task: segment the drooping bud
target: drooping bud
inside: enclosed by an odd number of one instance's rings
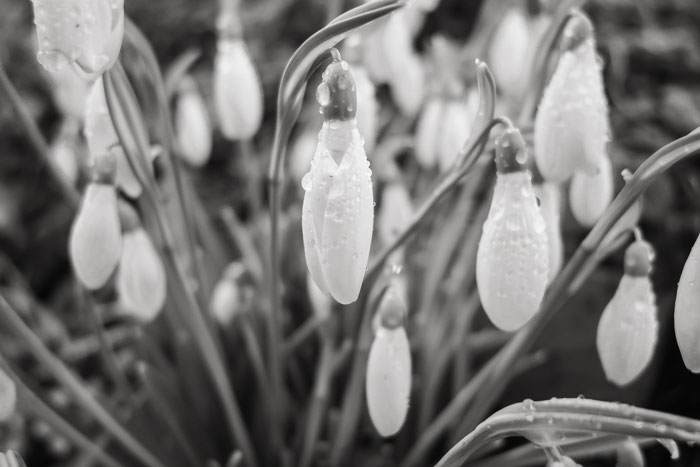
[[[674,317],[675,333],[678,344],[685,366],[694,373],[700,373],[700,314],[697,307],[700,302],[700,235],[692,248],[684,266],[679,282],[676,296]]]
[[[263,113],[263,95],[261,81],[242,38],[221,38],[218,43],[214,72],[214,102],[220,128],[224,136],[231,140],[247,140],[253,137],[258,131],[262,121]]]
[[[72,186],[77,182],[80,172],[80,165],[78,151],[79,129],[75,121],[65,121],[57,137],[53,142],[50,149],[51,156],[59,168],[61,173]]]
[[[535,158],[539,169],[546,180],[562,183],[578,170],[593,175],[598,172],[601,160],[607,158],[606,146],[610,137],[608,107],[604,89],[601,65],[597,56],[590,21],[581,13],[569,20],[564,35],[567,48],[563,51],[553,75],[544,93],[535,122]]]
[[[212,130],[206,106],[193,78],[188,76],[183,79],[179,89],[174,119],[181,155],[187,163],[195,167],[202,167],[207,163],[212,149]]]
[[[94,159],[93,173],[95,177],[95,181],[87,185],[81,206],[71,229],[69,251],[74,270],[78,278],[85,287],[93,290],[102,287],[107,281],[115,270],[121,256],[122,242],[121,230],[117,208],[117,195],[113,184],[116,170],[116,162],[112,153],[106,153]]]
[[[242,310],[242,299],[239,281],[240,277],[245,273],[245,268],[242,263],[235,261],[228,265],[221,278],[217,283],[212,293],[210,304],[210,311],[219,324],[226,326],[230,324],[233,320]]]
[[[572,213],[575,219],[582,225],[586,227],[592,227],[602,215],[611,203],[614,195],[614,185],[611,162],[608,157],[600,159],[597,173],[591,175],[583,171],[576,172],[571,181],[569,196],[569,202]]]
[[[122,0],[32,0],[39,45],[38,60],[49,72],[56,72],[71,64],[78,72],[89,78],[97,77],[112,66],[117,59],[122,44],[124,28],[124,4]]]
[[[369,354],[366,379],[366,396],[370,417],[374,426],[381,436],[388,437],[397,433],[401,428],[406,418],[409,402],[411,383],[411,360],[410,347],[404,326],[405,314],[405,306],[393,289],[389,288],[382,298],[378,310],[380,324],[376,332]]]
[[[548,242],[545,223],[537,203],[526,164],[528,156],[524,140],[517,129],[508,129],[496,139],[496,156],[497,178],[490,210],[484,226],[477,253],[476,279],[482,306],[493,323],[502,330],[515,331],[526,323],[538,312],[548,279]]]
[[[142,192],[142,188],[131,168],[121,145],[115,128],[112,121],[107,104],[102,78],[99,78],[93,85],[88,96],[85,111],[85,125],[84,132],[92,160],[107,153],[112,153],[116,163],[116,184],[129,198],[138,198]]]
[[[359,295],[368,260],[374,219],[371,172],[355,119],[355,85],[347,63],[336,57],[324,73],[316,94],[324,119],[311,169],[301,180],[305,193],[303,205],[302,224],[307,265],[311,276],[322,291],[328,291],[335,300],[342,304],[353,303]]]
[[[135,211],[122,210],[124,231],[123,238],[123,248],[116,283],[120,301],[126,310],[141,322],[147,323],[153,321],[158,315],[164,306],[167,292],[167,286],[164,266],[160,257],[147,233],[139,224]]]
[[[548,282],[552,281],[562,267],[564,256],[562,232],[561,231],[561,192],[558,185],[548,182],[533,185],[534,192],[540,204],[540,211],[545,222],[548,245]]]
[[[645,467],[645,462],[644,457],[639,444],[630,438],[619,445],[617,452],[617,462],[616,467]]]
[[[528,69],[529,50],[531,45],[530,29],[524,8],[514,5],[505,12],[493,36],[489,50],[489,64],[499,87],[507,97],[519,97],[527,84],[527,75],[522,73]]]
[[[636,379],[650,362],[656,345],[658,330],[658,323],[656,313],[656,299],[649,276],[653,260],[653,250],[649,244],[640,239],[634,242],[627,250],[625,256],[625,271],[617,290],[601,316],[597,333],[597,348],[607,379],[619,386],[627,385]]]
[[[17,389],[14,380],[0,368],[0,423],[4,423],[11,419],[15,412],[17,403]]]

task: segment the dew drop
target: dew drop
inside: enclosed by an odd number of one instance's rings
[[[327,106],[330,102],[330,88],[326,82],[322,82],[317,88],[316,93],[316,98],[318,103],[322,106]]]

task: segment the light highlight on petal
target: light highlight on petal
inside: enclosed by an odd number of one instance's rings
[[[698,237],[685,263],[679,282],[676,296],[674,317],[675,333],[678,344],[685,366],[694,373],[700,373],[700,237]]]

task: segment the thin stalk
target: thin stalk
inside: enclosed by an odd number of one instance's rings
[[[251,140],[243,140],[238,142],[239,151],[243,165],[246,169],[245,173],[246,175],[245,182],[249,200],[250,212],[250,220],[256,220],[261,210],[261,194],[259,189],[259,185],[261,178],[260,170],[258,161],[255,156]]]
[[[56,182],[62,194],[68,203],[72,208],[77,209],[80,203],[80,196],[75,187],[71,185],[63,174],[51,155],[50,148],[34,120],[25,106],[19,93],[12,83],[0,62],[0,89],[6,96],[10,106],[14,111],[27,136],[30,143],[44,165],[49,168],[50,173]]]
[[[303,323],[283,342],[282,352],[286,359],[314,336],[319,328],[325,321],[318,319],[314,314]]]
[[[251,274],[258,284],[262,284],[264,280],[264,264],[259,254],[252,237],[242,224],[234,211],[229,205],[220,210],[220,217],[224,224],[233,242],[238,248],[242,256],[242,260]]]
[[[75,401],[89,413],[140,462],[150,467],[165,467],[160,460],[124,427],[95,399],[86,386],[79,378],[57,358],[50,351],[41,340],[22,320],[3,294],[0,294],[0,318],[5,321],[10,330],[20,338],[25,343],[32,354],[66,390],[73,397]]]

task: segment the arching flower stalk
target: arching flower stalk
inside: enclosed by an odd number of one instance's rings
[[[342,304],[352,303],[358,298],[368,261],[374,218],[371,173],[355,118],[356,112],[356,88],[348,64],[341,60],[336,50],[333,61],[324,72],[322,82],[318,87],[316,95],[324,118],[311,168],[301,181],[305,192],[303,205],[302,222],[306,260],[311,276],[321,290],[329,292],[334,299]]]
[[[56,72],[71,64],[84,78],[94,79],[110,68],[116,62],[122,44],[124,29],[124,0],[32,0],[39,45],[38,62],[50,72]]]
[[[212,315],[221,326],[228,326],[242,311],[242,292],[240,287],[239,280],[245,272],[245,268],[242,263],[236,261],[227,266],[222,276],[214,288],[210,301],[210,311]]]
[[[577,171],[572,178],[569,191],[569,204],[574,218],[582,225],[586,227],[592,227],[602,215],[608,207],[612,201],[614,196],[614,184],[612,172],[612,165],[610,159],[606,156],[600,159],[597,172],[592,175],[584,171]]]
[[[563,51],[550,82],[544,92],[535,121],[534,143],[537,166],[546,180],[562,183],[578,170],[593,175],[598,172],[602,159],[607,158],[606,146],[610,137],[608,106],[604,90],[601,64],[596,53],[592,23],[581,12],[569,19],[562,42]]]
[[[406,314],[405,305],[391,286],[383,296],[377,311],[379,324],[371,346],[367,365],[366,388],[366,396],[370,417],[375,428],[381,436],[388,437],[397,433],[404,423],[408,411],[411,383],[411,360],[410,347],[404,325]]]
[[[674,316],[675,333],[678,344],[685,366],[694,373],[700,373],[700,311],[698,307],[700,300],[700,235],[692,248],[684,266],[679,282],[676,296]]]
[[[179,86],[174,118],[175,122],[175,128],[181,150],[179,154],[184,158],[185,162],[195,167],[203,167],[209,159],[212,147],[212,130],[207,108],[194,79],[189,76],[185,76]]]
[[[487,315],[497,327],[506,331],[515,331],[531,319],[539,309],[548,279],[548,243],[545,222],[538,206],[532,186],[530,173],[526,170],[528,156],[525,143],[518,129],[511,128],[503,132],[496,140],[496,156],[497,178],[491,207],[484,226],[477,253],[476,278],[481,303]]]
[[[535,195],[539,201],[540,211],[545,222],[548,245],[548,282],[551,282],[556,276],[562,267],[564,258],[564,249],[561,228],[561,202],[562,198],[561,189],[556,183],[544,182],[535,185],[534,183],[533,188]]]
[[[165,271],[162,261],[149,236],[140,223],[137,213],[125,203],[121,203],[119,212],[123,233],[123,247],[116,282],[119,298],[126,311],[139,321],[146,323],[153,321],[159,314],[165,303],[167,292],[167,285]]]
[[[262,121],[264,107],[262,85],[259,76],[242,36],[243,31],[237,9],[232,7],[222,9],[217,25],[219,34],[214,70],[213,82],[214,103],[220,129],[225,137],[231,140],[247,140],[253,137],[258,131]],[[222,2],[226,5],[236,2]]]
[[[11,419],[15,412],[17,404],[17,389],[14,380],[0,367],[0,423],[8,422]]]
[[[602,314],[597,330],[597,348],[607,379],[619,386],[630,384],[642,373],[651,360],[657,342],[658,326],[655,296],[650,278],[654,253],[651,245],[641,239],[637,230],[637,240],[629,246],[625,254],[624,274],[616,292]]]
[[[364,140],[364,147],[366,152],[371,156],[376,144],[378,127],[379,111],[379,106],[376,95],[376,87],[370,78],[369,74],[362,61],[361,39],[359,34],[346,39],[344,55],[352,69],[353,77],[355,81],[357,93],[357,125],[360,133]]]
[[[122,238],[117,205],[117,196],[114,184],[116,172],[116,162],[113,154],[108,152],[94,158],[93,175],[94,180],[86,186],[82,203],[71,230],[69,244],[70,257],[77,277],[86,288],[93,290],[102,287],[110,278],[120,260],[122,245]]]
[[[377,227],[377,232],[382,246],[391,245],[395,240],[407,227],[413,218],[414,212],[413,203],[410,194],[405,186],[398,180],[393,180],[385,186],[382,193],[381,204],[378,214]],[[387,262],[391,265],[403,265],[404,252],[404,248],[398,248],[391,255]]]

